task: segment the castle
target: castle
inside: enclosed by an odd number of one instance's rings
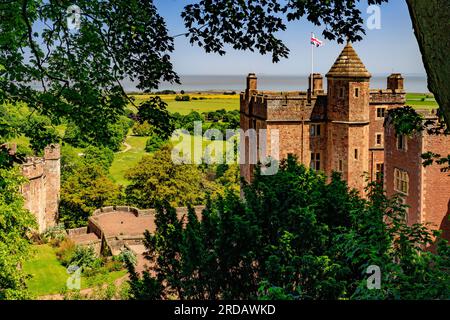
[[[40,158],[34,157],[29,157],[25,163],[21,165],[22,173],[29,181],[22,186],[22,191],[25,201],[25,208],[32,212],[36,217],[39,233],[43,232],[49,228],[56,225],[58,218],[58,209],[60,193],[60,145],[49,145],[44,150],[44,157]]]
[[[435,142],[436,137],[422,137],[410,142],[409,153],[398,149],[400,141],[406,143],[409,138],[397,135],[390,127],[384,127],[385,119],[388,110],[404,106],[406,102],[403,77],[399,74],[391,74],[387,79],[387,88],[382,90],[370,90],[371,76],[350,43],[348,42],[326,76],[328,91],[323,90],[323,76],[319,74],[310,75],[308,92],[281,92],[259,91],[257,87],[257,78],[255,74],[249,74],[247,78],[247,86],[240,98],[240,127],[245,132],[254,128],[258,133],[260,129],[268,130],[264,141],[268,147],[264,153],[278,159],[286,158],[290,154],[295,155],[300,162],[311,168],[330,176],[332,172],[340,172],[348,185],[363,194],[368,181],[375,181],[384,176],[384,182],[389,195],[400,192],[406,196],[405,201],[411,208],[408,214],[410,223],[430,221],[430,215],[434,216],[432,221],[438,229],[450,210],[450,178],[435,166],[431,169],[420,168],[422,163],[421,154],[426,153],[424,139],[436,147],[431,151],[439,149],[440,154],[450,153],[450,136],[441,137],[442,141]],[[251,149],[258,149],[261,145],[261,137],[252,140],[250,135],[240,137],[244,148],[241,152],[241,175],[246,181],[251,182],[255,164]],[[401,173],[405,181],[408,175],[422,177],[413,181],[417,187],[411,188],[411,192],[400,188],[398,177]],[[444,183],[442,197],[435,196],[430,184],[435,180]],[[272,131],[278,131],[278,155],[271,150]],[[425,192],[425,175],[431,171],[437,176],[428,179],[428,187]],[[432,209],[437,209],[432,213],[424,213],[425,203]],[[419,150],[412,145],[420,145]],[[389,141],[385,143],[387,134]],[[400,158],[398,152],[403,152]],[[259,160],[261,155],[255,155]]]

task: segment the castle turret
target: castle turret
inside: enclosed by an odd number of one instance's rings
[[[60,192],[60,146],[56,144],[48,145],[44,150],[45,169],[46,183],[46,204],[45,211],[46,227],[48,228],[56,225],[58,218],[58,211]]]
[[[369,129],[370,120],[369,116],[370,84],[371,75],[367,70],[350,43],[348,42],[327,75],[328,83],[328,100],[327,115],[330,122],[328,138],[328,172],[337,171],[341,172],[344,178],[349,182],[349,186],[363,192],[365,183],[363,174],[368,171]]]

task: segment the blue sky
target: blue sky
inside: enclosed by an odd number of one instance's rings
[[[311,52],[309,42],[310,32],[315,32],[317,37],[321,38],[322,29],[311,24],[305,18],[300,21],[288,24],[288,30],[279,35],[291,51],[289,58],[273,65],[270,55],[263,56],[257,53],[237,51],[228,48],[226,56],[205,53],[202,49],[195,46],[191,46],[186,37],[177,37],[175,41],[175,51],[172,58],[176,72],[187,75],[240,75],[255,72],[259,74],[276,75],[300,75],[309,74],[311,67]],[[390,0],[389,3],[381,5],[381,30],[368,30],[363,41],[353,44],[356,50],[370,72],[375,75],[396,72],[407,74],[426,75],[416,39],[414,35],[407,6],[404,0]],[[171,35],[186,32],[180,14],[184,6],[193,1],[177,0],[154,0],[160,13],[166,20]],[[315,71],[325,74],[329,69],[344,46],[333,42],[326,42],[325,46],[315,50]],[[370,16],[366,13],[367,5],[364,0],[361,9],[364,18]]]

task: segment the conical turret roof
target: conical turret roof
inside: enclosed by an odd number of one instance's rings
[[[331,68],[326,77],[345,77],[370,78],[371,74],[367,70],[365,66],[352,46],[349,41]]]

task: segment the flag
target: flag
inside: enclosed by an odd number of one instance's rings
[[[323,45],[323,42],[321,41],[317,38],[316,38],[314,34],[312,34],[311,39],[311,45],[313,45],[317,47],[319,47]]]

